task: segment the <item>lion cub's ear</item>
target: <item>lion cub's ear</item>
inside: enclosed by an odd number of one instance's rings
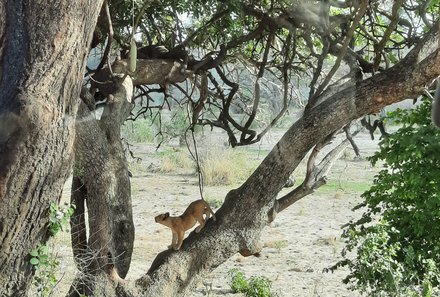
[[[166,213],[165,213],[163,218],[164,220],[170,216],[170,213],[168,212]]]

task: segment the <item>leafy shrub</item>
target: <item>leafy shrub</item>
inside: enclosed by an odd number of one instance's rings
[[[228,273],[231,278],[231,288],[234,292],[235,293],[243,293],[247,291],[249,286],[249,284],[246,277],[243,272],[237,269],[230,269]]]
[[[56,235],[58,232],[67,226],[73,213],[74,213],[75,205],[71,204],[72,205],[66,205],[66,206],[62,208],[57,204],[53,203],[50,205],[49,220],[49,230],[52,236]]]
[[[56,270],[59,264],[59,262],[55,256],[51,253],[46,245],[42,245],[36,249],[35,249],[30,252],[30,263],[34,268],[37,272],[33,280],[33,285],[36,291],[36,295],[45,297],[51,295],[53,290],[58,282],[56,275]]]
[[[30,259],[29,262],[36,272],[33,281],[31,291],[36,291],[34,295],[44,297],[49,296],[53,296],[53,290],[58,283],[58,279],[56,274],[59,262],[52,249],[49,249],[47,245],[43,244],[29,252]],[[60,231],[64,231],[68,225],[71,217],[73,215],[75,207],[73,204],[60,207],[58,204],[52,203],[49,208],[49,222],[48,229],[51,236],[55,236]]]
[[[380,150],[369,159],[373,165],[382,162],[384,168],[375,177],[373,186],[362,195],[364,202],[355,209],[366,208],[362,218],[345,226],[343,237],[347,243],[342,253],[345,259],[336,265],[347,265],[351,272],[345,281],[351,284],[351,288],[366,292],[370,296],[432,296],[440,283],[440,131],[431,124],[430,113],[430,102],[425,100],[414,110],[398,110],[389,114],[390,118],[403,127],[380,142]],[[348,255],[352,252],[357,252],[357,256],[351,260]]]
[[[271,281],[267,278],[263,276],[253,276],[248,279],[246,278],[245,274],[241,271],[237,269],[231,269],[228,273],[231,278],[231,283],[230,281],[231,289],[236,293],[244,293],[246,297],[273,297],[277,295],[271,292]]]

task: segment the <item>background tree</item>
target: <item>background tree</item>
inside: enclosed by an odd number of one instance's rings
[[[325,183],[325,176],[340,147],[319,161],[317,154],[335,133],[360,117],[377,112],[386,105],[420,95],[440,73],[437,29],[433,24],[437,19],[438,1],[372,1],[168,1],[160,2],[108,1],[103,7],[95,29],[92,48],[104,43],[102,59],[96,69],[88,69],[90,80],[84,85],[80,103],[75,102],[83,78],[81,70],[61,73],[54,68],[62,59],[41,45],[16,51],[13,47],[28,40],[20,26],[0,26],[0,35],[7,43],[2,51],[1,114],[8,122],[0,131],[0,150],[6,161],[0,162],[0,191],[2,199],[1,213],[0,236],[3,243],[17,229],[32,237],[20,253],[7,247],[16,246],[25,237],[16,237],[1,246],[3,256],[22,268],[16,269],[4,264],[0,274],[10,286],[0,289],[2,295],[25,291],[31,271],[25,252],[48,238],[43,235],[48,217],[46,202],[32,210],[23,205],[19,215],[33,222],[30,229],[16,212],[23,196],[32,205],[40,201],[56,201],[69,167],[68,163],[32,163],[41,159],[42,149],[26,155],[28,144],[54,147],[68,161],[72,154],[57,139],[73,125],[57,130],[52,126],[34,130],[51,132],[47,138],[33,135],[32,140],[18,138],[25,131],[33,131],[32,120],[56,122],[45,111],[47,96],[60,96],[53,100],[59,120],[72,119],[79,104],[75,143],[75,166],[72,199],[77,205],[73,226],[79,226],[72,239],[75,257],[80,273],[71,291],[72,296],[85,293],[125,296],[175,296],[186,292],[205,271],[213,269],[237,252],[250,255],[260,251],[259,238],[262,228],[281,211]],[[262,163],[243,185],[229,193],[217,214],[218,222],[208,224],[202,233],[188,237],[178,253],[166,251],[158,255],[147,274],[132,284],[106,285],[108,275],[114,276],[115,268],[122,277],[128,271],[134,235],[131,212],[129,179],[119,135],[120,125],[128,114],[133,92],[130,85],[136,86],[134,96],[147,104],[139,112],[146,112],[153,102],[152,93],[163,92],[163,106],[174,99],[169,90],[172,86],[183,93],[180,105],[187,105],[192,125],[207,125],[224,129],[233,147],[257,142],[285,112],[289,102],[305,103],[303,116],[294,123]],[[84,3],[65,14],[62,6],[44,4],[36,11],[26,0],[17,4],[8,1],[0,10],[3,19],[13,20],[22,15],[22,6],[34,13],[30,20],[58,24],[85,30],[93,18],[84,19],[99,6]],[[38,60],[23,60],[28,54],[26,50],[41,56],[49,80],[55,78],[73,83],[47,92],[49,82],[28,90],[45,97],[24,97],[9,90],[27,90],[27,81],[14,76],[15,71],[40,74]],[[76,52],[89,43],[89,35],[48,34],[39,36],[43,44],[68,47],[70,38],[81,40],[69,48],[79,60],[85,58]],[[281,105],[267,126],[257,131],[252,125],[262,104],[271,100],[273,89],[276,84]],[[287,179],[311,149],[304,182],[284,197],[276,197]],[[127,52],[132,36],[141,44],[166,46],[169,50],[139,46],[136,71],[129,71],[130,61]],[[104,113],[100,120],[93,116],[100,99],[105,99]],[[90,216],[87,239],[82,217],[86,204]],[[37,115],[26,117],[11,108],[21,105]],[[40,183],[51,189],[49,196],[38,187],[23,187]],[[57,18],[35,18],[40,14],[44,16],[55,14]],[[311,83],[295,83],[295,76]],[[16,58],[18,64],[11,64],[8,54]],[[12,27],[19,28],[16,35],[10,36]],[[22,180],[21,193],[14,185]],[[21,166],[24,161],[35,164],[31,167]],[[73,133],[64,138],[72,144]],[[73,24],[68,17],[82,21]],[[64,71],[71,70],[64,61]],[[58,20],[63,15],[65,23]]]

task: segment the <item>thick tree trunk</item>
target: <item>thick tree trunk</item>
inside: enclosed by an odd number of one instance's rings
[[[74,182],[72,186],[72,202],[79,206],[76,210],[71,221],[72,229],[72,243],[76,262],[80,272],[70,292],[70,296],[78,296],[78,293],[88,295],[93,293],[94,281],[90,282],[101,270],[110,274],[114,266],[121,277],[125,277],[130,265],[134,239],[134,232],[129,175],[127,165],[120,134],[121,126],[128,116],[131,109],[131,102],[133,86],[130,77],[127,76],[119,80],[123,81],[117,92],[109,97],[100,121],[96,119],[92,110],[82,103],[79,110],[75,146]],[[87,205],[89,239],[86,238],[86,230],[84,226],[84,201]],[[87,102],[93,99],[85,88],[82,97]]]
[[[46,241],[49,233],[47,229],[49,205],[59,200],[62,187],[70,170],[73,143],[75,118],[80,87],[88,50],[88,46],[102,1],[55,1],[51,0],[39,1],[10,0],[0,2],[0,199],[0,285],[0,296],[23,296],[27,291],[33,271],[29,261],[29,252]]]
[[[101,120],[95,118],[95,100],[90,91],[84,87],[81,96],[83,102],[80,106],[77,118],[77,128],[74,148],[75,156],[71,200],[77,207],[71,219],[72,241],[75,262],[80,271],[70,289],[68,296],[75,297],[81,294],[90,295],[109,295],[109,288],[126,275],[130,265],[134,239],[134,227],[133,223],[130,187],[127,165],[121,139],[120,130],[131,109],[132,89],[132,80],[125,72],[125,61],[116,61],[112,66],[112,72],[107,67],[94,74],[91,88],[93,92],[98,90],[107,100]],[[170,60],[139,60],[137,70],[134,76],[134,82],[145,84],[179,82],[192,73],[182,70],[186,65]],[[87,203],[89,239],[87,238],[85,214]]]
[[[73,126],[76,114],[76,104],[88,46],[102,1],[39,1],[10,0],[0,2],[0,54],[1,58],[0,107],[0,248],[0,296],[24,296],[32,273],[28,252],[47,239],[48,207],[57,200],[69,168],[73,143]],[[248,255],[258,252],[260,234],[268,219],[268,214],[276,203],[276,196],[283,186],[286,179],[313,146],[354,119],[377,110],[389,104],[420,94],[425,85],[440,74],[440,55],[437,49],[427,58],[421,56],[420,48],[416,48],[397,66],[360,83],[355,87],[346,88],[311,110],[308,114],[293,125],[249,179],[239,188],[230,192],[217,215],[217,222],[210,221],[200,234],[193,233],[185,241],[180,251],[165,251],[158,256],[147,273],[133,285],[106,286],[108,279],[98,274],[94,296],[177,296],[185,294],[197,280],[237,252]],[[87,273],[95,274],[92,268],[100,270],[108,264],[108,255],[122,270],[128,268],[125,264],[118,264],[115,258],[119,256],[112,232],[121,227],[129,229],[129,217],[125,209],[113,225],[112,216],[119,206],[110,192],[126,186],[128,177],[117,180],[114,173],[123,178],[125,167],[117,162],[109,162],[98,154],[93,158],[79,151],[79,165],[84,162],[91,166],[84,167],[84,175],[93,178],[94,173],[105,174],[96,181],[75,177],[75,183],[86,185],[89,213],[93,220],[87,245],[91,251],[99,251],[94,263],[87,264]],[[110,156],[114,148],[98,139],[96,144],[90,144],[89,133],[100,132],[96,127],[96,131],[79,130],[77,141],[83,150],[103,151],[105,156]],[[120,135],[111,133],[104,136],[109,139]],[[103,200],[91,199],[100,196]]]

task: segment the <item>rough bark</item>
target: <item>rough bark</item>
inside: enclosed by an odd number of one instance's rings
[[[10,0],[0,2],[0,157],[0,284],[0,296],[23,296],[28,289],[33,270],[29,262],[29,252],[47,240],[48,209],[51,203],[57,202],[61,195],[61,190],[70,169],[77,104],[82,75],[84,70],[88,46],[102,1],[36,1]]]
[[[121,140],[120,129],[131,109],[131,102],[133,85],[130,77],[126,76],[119,78],[119,90],[109,98],[100,121],[95,118],[94,111],[89,109],[86,104],[82,103],[78,113],[75,147],[74,183],[72,183],[72,202],[78,205],[71,222],[72,228],[72,242],[75,260],[80,272],[71,290],[70,296],[78,296],[78,293],[89,295],[93,293],[93,282],[88,281],[102,271],[110,272],[114,266],[121,277],[125,277],[130,265],[134,239],[134,229],[129,178],[126,160]],[[83,221],[84,215],[84,202],[86,202],[89,218],[88,224],[89,237],[87,240]],[[92,96],[84,87],[82,97]]]

